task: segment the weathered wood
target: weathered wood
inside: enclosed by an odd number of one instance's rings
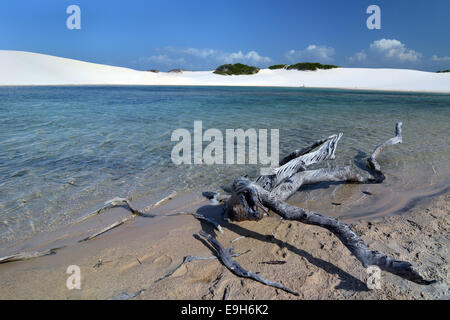
[[[222,234],[224,233],[223,229],[220,224],[216,221],[203,215],[198,213],[187,212],[181,211],[183,212],[178,212],[170,214],[164,215],[159,215],[162,217],[170,217],[182,215],[191,215],[197,219],[200,220],[210,223],[212,225]]]
[[[368,160],[368,164],[369,168],[373,170],[373,174],[377,182],[382,182],[385,178],[384,174],[381,171],[381,167],[377,160],[377,158],[381,151],[386,147],[390,145],[394,145],[400,143],[402,143],[402,122],[397,122],[395,132],[396,136],[377,146],[376,147],[371,156]]]
[[[419,284],[429,284],[434,282],[423,278],[412,266],[409,262],[396,260],[379,251],[371,250],[350,227],[337,219],[290,205],[284,201],[299,189],[302,185],[327,181],[337,181],[357,183],[381,183],[385,178],[377,159],[381,151],[387,146],[402,143],[402,122],[396,123],[395,137],[377,146],[368,161],[368,165],[373,177],[365,177],[358,173],[355,168],[350,166],[332,169],[328,168],[306,171],[306,166],[326,160],[334,159],[337,144],[342,134],[337,135],[318,141],[310,146],[299,151],[295,151],[282,160],[282,165],[275,175],[258,177],[254,182],[245,177],[241,177],[235,180],[232,187],[232,195],[227,204],[227,211],[232,220],[258,220],[262,218],[261,211],[267,212],[268,208],[287,220],[295,220],[304,223],[322,227],[332,232],[365,267],[375,265],[384,270]]]
[[[129,300],[134,298],[138,296],[143,292],[147,290],[146,289],[142,289],[134,293],[129,293],[123,292],[113,297],[108,299],[109,300]]]
[[[287,220],[295,220],[307,224],[319,226],[324,228],[335,234],[338,238],[361,263],[365,267],[375,265],[384,270],[419,284],[429,284],[435,281],[426,280],[415,271],[409,262],[396,260],[379,251],[371,250],[351,228],[337,219],[322,215],[318,213],[297,207],[280,200],[256,184],[245,178],[240,178],[238,187],[240,192],[248,192],[255,193],[255,197],[258,197],[264,205]]]
[[[50,249],[43,251],[27,252],[23,252],[15,254],[2,257],[0,257],[0,264],[10,262],[26,260],[38,257],[50,255],[55,254],[57,250],[58,250],[65,247],[63,246],[64,247],[59,247]]]
[[[326,142],[332,139],[336,138],[336,135],[333,135],[329,137],[324,139],[319,140],[315,142],[309,146],[295,151],[291,153],[280,161],[279,165],[282,166],[287,163],[294,159],[309,153]]]
[[[334,160],[338,142],[342,138],[342,133],[318,141],[306,148],[294,152],[282,160],[283,165],[275,170],[276,174],[259,176],[254,182],[266,190],[271,191],[275,189],[275,191],[281,199],[286,199],[296,192],[301,185],[305,183],[309,179],[311,183],[319,178],[326,179],[325,172],[315,171],[305,171],[308,166],[328,160]],[[233,184],[232,191],[232,195],[226,205],[226,210],[229,218],[234,221],[251,220],[259,220],[263,218],[263,212],[267,212],[266,208],[258,203],[257,199],[253,199],[251,194],[238,194],[234,193],[235,187]],[[341,178],[343,171],[333,171],[328,174],[330,176],[334,175]],[[352,172],[353,179],[364,179],[361,177],[356,177],[356,173]],[[316,146],[318,150],[312,151]],[[262,212],[258,211],[259,208]],[[287,163],[287,159],[290,159]]]
[[[227,300],[229,296],[230,292],[230,284],[229,284],[225,287],[224,292],[222,299],[223,300]]]
[[[300,171],[305,171],[308,166],[319,163],[323,161],[335,159],[335,154],[338,142],[342,138],[342,133],[337,135],[333,135],[325,139],[316,142],[310,146],[304,149],[295,151],[282,160],[280,164],[280,167],[275,169],[275,174],[259,176],[256,180],[257,183],[267,190],[271,190],[286,180],[291,178],[295,174]],[[317,147],[318,147],[316,151],[311,151]],[[288,162],[287,159],[291,159]]]
[[[294,295],[299,296],[298,293],[286,287],[280,283],[271,281],[264,278],[250,271],[247,271],[234,260],[232,258],[232,249],[228,248],[224,249],[220,243],[214,238],[209,234],[203,231],[200,231],[200,235],[206,239],[215,249],[217,255],[224,265],[231,271],[237,275],[241,277],[250,278],[255,280],[266,285],[281,289],[285,291]]]
[[[132,215],[130,215],[121,220],[117,221],[110,225],[91,235],[78,241],[78,242],[82,242],[86,241],[91,240],[111,230],[117,227],[134,218],[134,216]]]
[[[281,265],[286,263],[286,261],[278,260],[274,260],[272,261],[264,261],[259,263],[262,264],[277,265]]]
[[[292,177],[270,191],[273,195],[282,200],[286,200],[297,191],[301,186],[323,182],[336,182],[359,183],[371,183],[375,180],[371,178],[365,177],[360,174],[351,166],[345,166],[347,167],[331,168],[325,168],[314,170],[310,170],[296,173]]]
[[[148,206],[140,210],[133,205],[131,201],[131,197],[124,198],[120,197],[116,197],[112,199],[105,201],[104,206],[100,208],[95,211],[90,213],[78,220],[73,223],[79,223],[91,217],[92,216],[97,215],[108,209],[115,207],[127,207],[133,214],[141,216],[149,216],[148,213],[149,212],[163,204],[165,201],[173,199],[177,193],[174,192],[169,195],[161,199],[155,203]],[[150,215],[152,218],[155,215]]]
[[[194,261],[202,260],[203,261],[207,260],[206,261],[218,259],[218,257],[217,256],[203,257],[189,255],[184,257],[182,262],[176,267],[164,276],[156,280],[154,283],[156,283],[171,276],[173,274],[180,268],[185,264]],[[251,251],[250,250],[244,251],[246,252],[236,254],[232,254],[232,257],[237,257],[247,253]]]
[[[207,222],[211,224],[222,234],[224,234],[224,232],[222,228],[219,223],[212,219],[208,218],[203,215],[195,213],[191,214],[196,218],[200,220],[206,221]]]
[[[177,192],[172,192],[171,194],[165,197],[153,204],[146,207],[139,211],[141,215],[144,214],[146,214],[152,210],[160,206],[165,202],[172,199],[176,196]]]

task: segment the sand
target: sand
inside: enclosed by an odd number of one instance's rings
[[[56,254],[30,260],[0,264],[0,299],[107,299],[139,293],[134,299],[223,299],[226,290],[230,300],[251,299],[450,299],[449,254],[450,229],[449,224],[450,194],[448,193],[423,201],[402,215],[380,218],[373,221],[356,221],[351,225],[371,248],[381,250],[399,259],[411,261],[425,277],[439,281],[431,286],[421,286],[385,272],[381,273],[381,289],[369,290],[365,283],[367,276],[366,271],[337,238],[321,228],[283,220],[272,214],[258,222],[229,223],[221,220],[221,207],[202,199],[201,195],[189,194],[180,195],[154,211],[159,214],[177,211],[198,211],[220,221],[224,230],[224,235],[217,233],[217,239],[226,247],[233,246],[236,252],[252,251],[234,259],[244,267],[270,280],[281,282],[286,286],[300,293],[299,298],[278,289],[263,285],[252,280],[239,278],[226,269],[218,260],[188,262],[166,279],[155,282],[178,266],[187,254],[208,257],[214,255],[209,247],[196,236],[200,230],[216,233],[208,224],[201,223],[191,216],[183,216],[160,218],[144,218],[140,217],[91,241],[80,243],[75,242],[100,226],[78,228],[79,233],[71,232],[72,239],[66,238],[40,245],[40,249],[65,243],[67,247],[59,250]],[[67,290],[66,281],[69,276],[66,272],[69,265],[79,265],[81,272],[81,289]],[[128,214],[124,208],[117,208],[93,219],[104,225]],[[273,260],[284,262],[276,265],[262,263]],[[30,245],[21,244],[31,250]]]
[[[402,69],[339,68],[329,70],[307,71],[262,69],[256,75],[229,76],[217,75],[210,71],[186,71],[179,73],[137,71],[131,69],[91,63],[41,54],[17,51],[0,50],[0,86],[49,85],[152,85],[215,86],[272,86],[318,88],[329,88],[426,92],[450,92],[450,74],[426,72],[414,70]]]

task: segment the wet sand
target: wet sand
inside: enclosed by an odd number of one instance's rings
[[[129,214],[125,208],[114,208],[68,229],[59,231],[59,238],[54,235],[41,235],[39,247],[32,246],[37,240],[27,240],[2,252],[22,250],[39,250],[66,245],[55,254],[24,261],[0,264],[0,299],[107,299],[139,293],[134,299],[223,299],[225,294],[227,299],[450,299],[450,279],[448,274],[450,231],[449,224],[450,194],[447,190],[444,194],[426,198],[400,215],[352,222],[353,228],[371,248],[383,251],[399,259],[409,261],[427,278],[439,280],[436,284],[423,287],[385,272],[381,276],[381,289],[369,290],[366,285],[367,272],[333,234],[321,228],[283,220],[272,214],[258,222],[248,222],[230,223],[222,219],[222,207],[203,199],[199,193],[180,195],[156,209],[151,213],[164,214],[180,211],[198,212],[220,221],[225,233],[221,235],[209,225],[189,216],[145,218],[139,217],[90,241],[78,243],[78,240]],[[155,282],[178,266],[186,255],[209,257],[214,254],[209,246],[196,235],[201,229],[214,234],[224,247],[234,246],[236,253],[251,251],[234,259],[244,267],[270,280],[279,282],[300,293],[299,297],[248,279],[238,278],[223,266],[218,260],[189,262],[165,279]],[[69,276],[66,272],[69,265],[79,265],[81,272],[81,289],[68,290],[65,282]],[[135,204],[141,207],[153,202],[148,200]],[[278,264],[265,264],[269,261],[283,261]]]

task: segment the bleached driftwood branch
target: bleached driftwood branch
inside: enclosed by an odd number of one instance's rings
[[[385,178],[384,174],[381,171],[381,167],[377,160],[377,158],[381,151],[386,147],[390,145],[394,145],[400,143],[402,143],[402,122],[400,122],[396,124],[396,128],[395,130],[396,136],[377,146],[368,160],[368,165],[371,170],[373,170],[373,173],[377,182],[382,182]]]
[[[228,216],[233,220],[260,220],[263,216],[262,212],[266,212],[270,209],[285,219],[299,221],[303,223],[322,227],[332,232],[365,267],[375,265],[384,270],[419,284],[429,284],[434,282],[425,279],[417,273],[409,262],[396,260],[379,251],[371,250],[351,228],[337,219],[290,205],[284,201],[299,189],[301,185],[329,181],[336,181],[356,183],[381,183],[385,178],[377,159],[381,151],[387,146],[402,143],[402,122],[396,124],[395,137],[377,146],[368,161],[368,166],[373,176],[366,177],[360,174],[351,166],[333,169],[305,170],[308,166],[327,160],[334,160],[337,144],[342,134],[332,136],[314,143],[310,146],[292,153],[281,161],[281,166],[274,175],[258,177],[254,182],[245,177],[241,177],[235,180],[232,187],[232,195],[227,204]]]
[[[180,268],[185,264],[193,261],[197,261],[199,260],[204,261],[208,261],[218,259],[218,257],[217,256],[203,257],[189,255],[184,257],[182,262],[176,267],[164,276],[156,280],[154,283],[156,283],[171,276],[173,274]],[[246,251],[242,253],[233,254],[230,256],[234,257],[238,257],[251,251],[249,250]]]
[[[0,260],[0,264],[9,262],[26,260],[38,257],[50,255],[55,254],[57,250],[62,248],[64,247],[57,247],[59,248],[54,248],[43,251],[25,252],[23,252],[7,256],[1,257]]]
[[[95,233],[89,236],[78,241],[78,242],[82,242],[86,241],[91,240],[129,221],[135,218],[136,214],[132,214],[122,219],[117,221]],[[197,219],[207,222],[214,226],[222,235],[224,232],[221,226],[218,222],[214,220],[197,213],[183,212],[177,212],[177,213],[162,215],[157,215],[160,217],[171,217],[181,215],[191,215]],[[156,215],[141,214],[139,216],[152,217],[156,217]],[[131,211],[131,207],[130,208]]]
[[[206,239],[212,245],[216,251],[216,255],[227,268],[231,271],[237,275],[241,277],[250,278],[255,280],[266,285],[281,289],[285,291],[294,295],[299,296],[298,293],[286,287],[280,283],[271,281],[264,278],[255,273],[246,270],[241,266],[234,260],[232,258],[232,248],[223,248],[221,244],[213,237],[209,234],[203,231],[200,231],[200,235]]]
[[[132,215],[130,215],[121,220],[117,221],[110,225],[91,235],[85,238],[78,241],[78,242],[82,242],[86,241],[91,240],[117,227],[134,218],[134,216]]]

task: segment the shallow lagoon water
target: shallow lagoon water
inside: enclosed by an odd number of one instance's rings
[[[225,133],[225,129],[280,129],[280,157],[295,149],[332,134],[341,132],[345,133],[338,146],[337,159],[322,166],[354,165],[364,168],[364,160],[377,144],[393,137],[395,122],[403,121],[403,144],[388,148],[380,155],[380,163],[387,176],[385,183],[377,186],[363,186],[332,184],[305,187],[291,201],[337,216],[350,216],[368,218],[382,214],[400,213],[417,199],[446,191],[449,185],[450,125],[450,95],[438,94],[291,88],[181,87],[97,87],[0,87],[0,245],[64,226],[103,205],[104,201],[116,196],[131,196],[138,200],[156,194],[166,194],[173,191],[206,190],[219,191],[228,188],[236,177],[247,173],[254,178],[258,173],[259,165],[176,165],[171,162],[171,152],[176,142],[171,142],[171,134],[175,129],[184,128],[193,133],[194,120],[203,120],[203,129],[216,128]],[[346,206],[336,206],[330,202],[350,204]]]

